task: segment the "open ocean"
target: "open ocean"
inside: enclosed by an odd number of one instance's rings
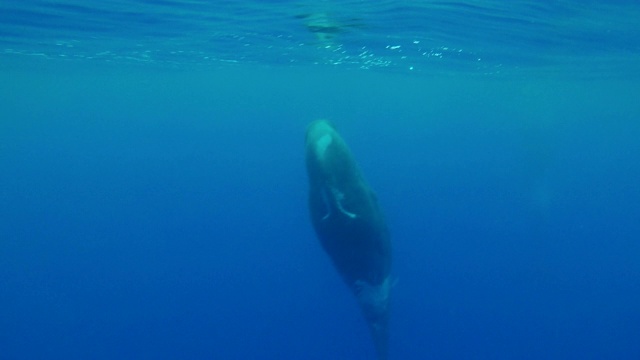
[[[393,255],[389,360],[462,359],[640,359],[640,1],[560,1],[393,1],[15,0],[0,0],[0,359],[226,359],[376,360],[372,340],[358,305],[317,240],[308,215],[304,144],[305,127],[316,118],[330,119],[351,148],[363,174],[377,194],[391,232]]]

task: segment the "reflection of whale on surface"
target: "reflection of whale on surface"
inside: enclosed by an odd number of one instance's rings
[[[386,359],[388,338],[388,326],[391,256],[391,248],[389,234],[375,195],[364,180],[345,142],[328,122],[321,120],[312,123],[307,130],[306,139],[306,162],[309,181],[309,206],[312,223],[322,245],[345,282],[356,296],[372,333],[379,359]]]
[[[325,41],[333,39],[336,35],[338,33],[342,31],[341,27],[336,23],[330,20],[328,16],[324,13],[315,13],[311,14],[298,16],[305,19],[305,24],[307,28],[310,32],[315,33],[317,38],[321,41]]]
[[[311,33],[314,33],[318,41],[322,43],[329,43],[340,33],[344,32],[346,28],[356,27],[360,27],[359,20],[355,18],[344,21],[337,20],[325,12],[313,12],[297,15],[296,18],[303,19],[306,27]]]

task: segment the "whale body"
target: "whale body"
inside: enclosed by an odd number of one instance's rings
[[[324,250],[347,285],[355,295],[370,329],[379,359],[384,360],[387,356],[391,258],[391,245],[389,232],[375,194],[364,179],[347,145],[331,124],[325,120],[317,120],[310,124],[306,133],[306,164],[309,181],[309,209],[312,224]]]

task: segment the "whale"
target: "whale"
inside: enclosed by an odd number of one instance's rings
[[[379,360],[387,360],[388,346],[389,309],[391,285],[391,242],[388,228],[374,192],[365,180],[348,146],[332,124],[326,120],[315,120],[307,127],[305,143],[305,158],[309,184],[308,203],[311,222],[318,239],[333,265],[350,290],[355,296],[370,330]]]

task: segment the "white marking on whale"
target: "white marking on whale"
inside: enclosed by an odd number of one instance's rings
[[[362,280],[357,280],[354,284],[356,296],[360,304],[364,309],[369,311],[369,313],[382,314],[387,311],[389,300],[389,296],[392,283],[388,275],[383,282],[377,285],[372,285],[366,281]]]
[[[315,150],[316,156],[322,163],[324,160],[326,151],[328,147],[333,141],[333,139],[330,134],[325,134],[315,142]]]

